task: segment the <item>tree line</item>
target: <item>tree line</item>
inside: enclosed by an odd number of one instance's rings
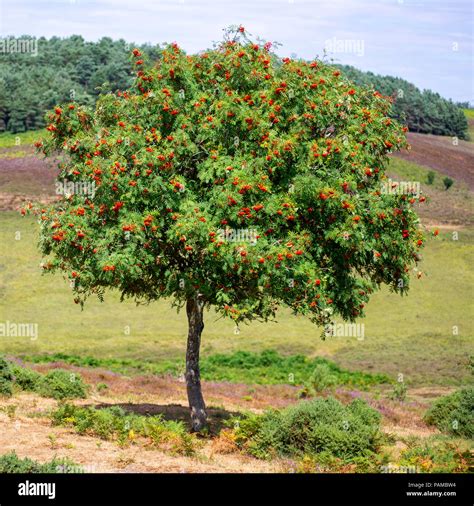
[[[41,128],[45,125],[44,113],[58,104],[72,100],[92,106],[101,90],[114,91],[127,88],[132,81],[132,68],[129,53],[134,46],[122,39],[115,41],[106,36],[95,42],[87,42],[79,34],[65,38],[54,37],[37,39],[37,54],[4,51],[0,53],[0,130],[14,133]],[[345,74],[357,84],[372,86],[383,94],[394,97],[393,117],[405,123],[411,131],[441,135],[455,135],[462,139],[467,139],[467,121],[461,109],[452,102],[429,90],[421,91],[411,83],[399,78],[377,75],[348,66],[339,66]],[[137,47],[151,58],[158,58],[160,47],[144,44]],[[24,35],[22,39],[34,39]]]
[[[345,75],[359,85],[372,86],[382,94],[393,98],[392,116],[407,125],[410,131],[437,135],[456,136],[461,139],[468,139],[468,123],[462,108],[465,104],[456,104],[449,100],[430,90],[421,91],[413,84],[403,79],[397,77],[377,75],[371,72],[364,72],[351,66],[337,65]]]

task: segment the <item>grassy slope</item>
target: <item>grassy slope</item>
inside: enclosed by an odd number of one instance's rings
[[[409,296],[402,298],[385,290],[373,296],[365,321],[365,339],[334,337],[324,341],[320,339],[321,331],[302,318],[292,316],[288,311],[282,310],[276,323],[257,323],[242,327],[238,334],[231,322],[217,320],[212,312],[207,315],[203,344],[204,355],[241,349],[255,351],[272,348],[286,354],[301,353],[311,356],[323,355],[332,358],[345,367],[395,375],[401,372],[412,383],[455,384],[469,380],[467,365],[469,353],[473,354],[472,341],[474,330],[471,318],[473,272],[469,269],[474,231],[462,230],[457,241],[453,241],[451,233],[446,232],[428,243],[422,268],[424,274],[420,280],[414,278]],[[117,294],[109,293],[104,304],[91,298],[82,312],[73,302],[67,283],[59,277],[42,276],[39,268],[40,256],[36,248],[37,234],[36,223],[30,218],[22,218],[15,213],[1,213],[3,227],[0,232],[0,252],[3,259],[0,269],[0,321],[30,322],[39,324],[39,338],[34,341],[27,338],[0,337],[0,352],[31,354],[61,352],[105,358],[129,358],[156,361],[182,358],[185,349],[186,321],[184,312],[177,316],[166,300],[137,308],[133,302],[119,303]],[[425,188],[427,169],[403,160],[392,158],[389,175],[399,180],[420,181]],[[0,134],[0,147],[15,145],[15,135]],[[41,132],[19,134],[22,145],[30,144]],[[432,190],[442,190],[441,178],[438,173]],[[459,335],[453,337],[452,328],[455,324],[459,329]],[[21,231],[21,240],[15,241],[14,234]]]
[[[468,381],[467,365],[469,348],[474,333],[470,316],[473,275],[469,268],[474,232],[463,231],[456,242],[448,232],[427,244],[422,270],[427,273],[419,280],[414,277],[410,296],[402,298],[385,290],[377,294],[369,305],[365,326],[365,339],[333,337],[323,342],[320,338],[321,331],[303,318],[294,317],[284,310],[280,314],[279,323],[256,323],[241,328],[237,335],[232,323],[217,319],[213,313],[207,315],[203,341],[203,353],[229,352],[240,349],[257,351],[271,347],[283,353],[303,353],[310,356],[321,355],[331,357],[345,367],[395,375],[402,372],[408,381],[419,383],[449,384]],[[28,338],[0,337],[0,352],[32,354],[60,352],[101,357],[133,358],[157,361],[164,358],[180,358],[184,354],[186,330],[185,314],[176,315],[167,301],[160,301],[149,306],[137,306],[132,302],[119,303],[117,294],[109,294],[104,304],[91,298],[82,312],[74,303],[67,283],[58,276],[42,276],[39,268],[40,256],[36,248],[36,224],[32,218],[23,218],[15,213],[2,213],[3,226],[0,235],[1,254],[0,321],[30,322],[39,324],[39,338],[34,341]],[[458,325],[460,335],[452,336],[452,325]],[[15,241],[16,231],[21,231],[21,240]],[[130,334],[125,333],[130,326]]]
[[[468,133],[470,138],[469,140],[474,143],[474,109],[464,109],[464,113],[468,121]]]
[[[41,130],[30,131],[14,134],[8,132],[4,132],[0,134],[0,148],[16,147],[21,146],[26,146],[31,145],[45,134],[45,130],[43,129]]]

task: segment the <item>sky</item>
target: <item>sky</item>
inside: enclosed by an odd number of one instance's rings
[[[243,25],[249,33],[267,40],[281,42],[278,54],[311,59],[325,52],[338,63],[349,64],[378,74],[402,77],[422,89],[428,88],[456,101],[469,101],[474,104],[473,11],[473,0],[207,0],[0,0],[0,37],[28,35],[49,37],[79,34],[87,40],[97,40],[104,36],[139,43],[158,43],[175,41],[188,52],[196,52],[210,47],[213,42],[221,39],[223,28],[233,24]]]

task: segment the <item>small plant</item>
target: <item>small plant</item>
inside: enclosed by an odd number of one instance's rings
[[[443,179],[443,183],[445,187],[446,192],[448,190],[454,183],[453,179],[449,178],[450,177],[446,177]]]
[[[105,391],[109,388],[107,384],[103,383],[98,383],[96,387],[97,391],[100,393],[104,392]]]
[[[405,401],[407,393],[407,387],[405,382],[401,381],[402,382],[397,382],[394,386],[392,391],[389,395],[389,399],[396,400],[401,402]]]
[[[52,433],[48,435],[48,439],[50,443],[50,448],[53,449],[53,450],[58,448],[57,440],[57,436],[53,433]]]
[[[126,446],[141,438],[148,439],[149,443],[174,454],[185,455],[193,455],[197,442],[195,435],[189,433],[182,422],[170,421],[165,421],[159,416],[144,416],[126,412],[118,406],[101,409],[97,409],[89,407],[80,407],[65,403],[52,413],[51,417],[54,425],[68,425],[74,427],[78,433],[94,435],[106,440],[113,440],[118,442],[120,446]]]
[[[434,171],[429,171],[427,174],[427,184],[432,185],[434,183],[436,174],[435,173]]]
[[[11,396],[12,394],[13,378],[11,368],[9,363],[2,357],[0,357],[0,396]]]
[[[59,459],[55,458],[49,462],[41,463],[35,461],[28,458],[20,459],[14,451],[0,456],[0,473],[45,473],[49,474],[54,473],[68,473],[70,469],[75,469],[77,473],[80,466],[67,459]]]
[[[338,379],[336,375],[327,364],[321,363],[316,366],[308,381],[305,384],[305,389],[309,395],[314,395],[315,392],[320,392],[324,390],[332,387],[336,385]]]
[[[433,425],[443,432],[454,435],[464,437],[470,439],[474,438],[474,387],[469,387],[457,391],[449,395],[437,399],[426,413],[424,419],[428,425]]]
[[[14,420],[16,415],[16,413],[17,405],[12,405],[10,404],[0,409],[6,413],[10,420]]]
[[[463,445],[458,442],[451,441],[435,437],[422,441],[418,441],[411,445],[400,454],[398,466],[408,469],[412,472],[421,473],[464,473],[469,472],[472,456],[467,445]]]

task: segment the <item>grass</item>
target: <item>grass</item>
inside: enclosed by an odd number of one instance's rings
[[[463,109],[464,113],[468,121],[468,130],[469,140],[470,142],[474,142],[474,109]]]
[[[464,113],[466,117],[466,118],[470,119],[474,119],[474,109],[463,109]]]
[[[9,132],[0,133],[0,148],[18,147],[19,146],[31,145],[40,138],[45,135],[45,129],[36,130],[18,133],[14,134]]]
[[[319,366],[324,366],[335,379],[335,384],[364,388],[377,384],[392,382],[388,376],[381,374],[373,374],[342,369],[333,362],[321,357],[310,359],[302,355],[283,356],[272,350],[266,350],[260,353],[240,351],[229,354],[216,354],[201,358],[201,375],[203,379],[213,381],[225,381],[252,384],[287,384],[302,385],[309,381],[314,370]],[[25,360],[38,363],[59,361],[79,366],[100,367],[124,374],[136,372],[156,374],[169,374],[177,376],[184,372],[184,360],[167,360],[154,363],[149,361],[124,359],[102,359],[69,355],[61,353],[43,355],[23,356]]]
[[[444,385],[462,385],[469,380],[468,363],[473,334],[471,289],[474,276],[471,270],[473,231],[462,229],[456,242],[450,232],[440,233],[438,238],[428,240],[421,269],[424,273],[420,280],[414,275],[410,294],[403,298],[384,289],[373,297],[368,307],[363,341],[352,337],[332,337],[321,340],[321,330],[302,317],[295,317],[283,308],[276,323],[256,323],[241,327],[237,334],[233,322],[218,319],[212,311],[205,315],[206,327],[203,336],[203,358],[218,353],[231,353],[240,349],[256,352],[271,348],[284,355],[303,354],[310,357],[322,356],[336,362],[341,368],[386,374],[394,378],[401,372],[409,385],[433,384]],[[131,301],[120,303],[118,293],[108,293],[104,303],[90,298],[83,311],[75,304],[67,283],[58,276],[43,276],[39,266],[41,259],[37,249],[37,226],[33,219],[5,211],[2,215],[3,226],[0,231],[0,245],[2,260],[0,267],[0,321],[38,324],[38,338],[20,337],[0,337],[0,353],[29,356],[56,352],[82,356],[86,349],[88,355],[103,359],[128,359],[154,362],[183,360],[186,341],[186,316],[182,311],[178,316],[167,301],[158,301],[148,306],[137,306]]]
[[[388,176],[397,179],[395,180],[402,181],[419,182],[423,193],[429,193],[432,188],[443,190],[445,189],[442,179],[447,176],[434,169],[427,170],[426,168],[414,163],[395,157],[391,157],[388,170]],[[429,170],[435,173],[435,179],[433,185],[428,185],[427,178]]]

